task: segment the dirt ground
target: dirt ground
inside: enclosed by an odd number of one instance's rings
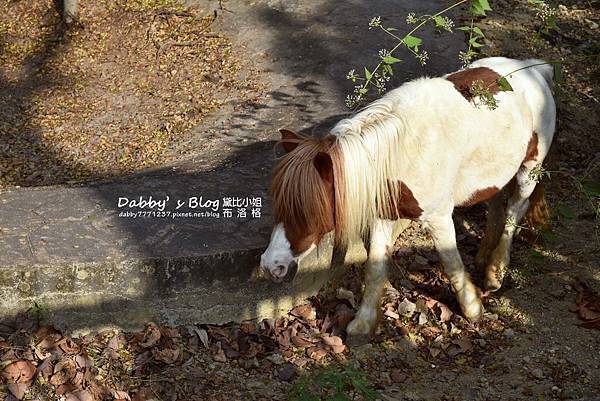
[[[0,350],[4,380],[25,385],[0,388],[9,401],[14,393],[27,390],[29,399],[78,401],[99,399],[172,400],[370,399],[407,400],[600,400],[600,329],[589,322],[600,312],[600,301],[592,294],[600,292],[598,197],[590,189],[591,183],[599,181],[600,147],[596,134],[600,123],[599,87],[600,73],[600,48],[598,42],[600,15],[598,1],[569,1],[560,4],[556,20],[561,30],[546,37],[531,39],[539,26],[534,12],[525,1],[493,1],[494,11],[478,22],[487,37],[481,54],[529,58],[562,59],[565,81],[558,96],[558,130],[548,166],[551,177],[546,184],[552,216],[548,226],[537,234],[536,244],[520,239],[515,242],[509,274],[501,291],[485,298],[486,315],[482,323],[470,324],[459,316],[457,304],[450,292],[430,240],[417,225],[412,225],[398,241],[388,290],[382,309],[383,316],[378,333],[370,344],[351,350],[344,345],[345,329],[360,298],[360,267],[353,267],[344,277],[327,288],[307,306],[295,308],[287,318],[257,323],[237,323],[222,327],[204,325],[174,329],[149,325],[143,333],[103,333],[78,339],[68,338],[48,328],[38,329],[33,318],[44,311],[33,310],[13,327],[0,327]],[[483,228],[484,207],[479,206],[457,211],[455,216],[460,251],[477,284],[482,277],[472,266]]]
[[[2,1],[4,13],[0,17],[0,142],[0,186],[33,186],[72,183],[122,175],[169,163],[182,157],[190,150],[177,145],[207,114],[219,108],[232,93],[243,102],[255,95],[253,72],[247,68],[240,75],[241,63],[232,52],[232,42],[210,28],[216,15],[199,13],[172,0],[94,1],[79,1],[79,19],[69,28],[62,24],[53,0],[35,1]]]

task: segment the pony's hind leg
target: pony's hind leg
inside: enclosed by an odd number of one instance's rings
[[[521,167],[515,178],[516,184],[513,192],[508,201],[505,220],[502,234],[496,247],[493,251],[487,265],[485,275],[484,285],[487,290],[494,291],[500,289],[510,262],[510,252],[514,235],[518,227],[519,223],[527,211],[530,204],[529,198],[536,187],[536,181],[530,177],[530,171],[536,163],[533,161]]]
[[[378,219],[375,224],[371,234],[368,258],[366,265],[365,280],[365,288],[361,304],[355,317],[350,323],[347,328],[347,333],[351,344],[358,345],[367,342],[376,328],[378,322],[380,310],[379,305],[388,273],[388,257],[389,259],[388,247],[392,246],[395,239],[393,235],[394,229],[394,221]]]
[[[479,249],[475,259],[475,265],[480,269],[484,269],[489,263],[491,254],[498,244],[501,237],[506,219],[503,203],[504,197],[504,190],[498,193],[487,202],[487,214],[485,232]]]
[[[444,267],[444,271],[450,282],[452,288],[455,293],[463,314],[468,319],[472,321],[478,320],[483,313],[483,307],[477,291],[464,267],[461,257],[457,248],[455,229],[451,213],[446,215],[427,219],[426,225],[434,241],[434,244],[442,262]]]

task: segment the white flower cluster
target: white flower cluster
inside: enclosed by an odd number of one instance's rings
[[[345,103],[346,107],[350,108],[354,108],[358,103],[360,99],[361,98],[357,95],[347,95],[345,101]]]
[[[376,27],[381,27],[382,25],[380,16],[376,16],[378,17],[373,17],[369,23],[369,29]]]
[[[418,22],[418,18],[417,18],[415,13],[413,12],[412,12],[408,14],[406,18],[406,23],[410,25],[411,24],[415,24]]]
[[[459,60],[462,64],[463,68],[465,68],[470,64],[472,56],[473,55],[472,52],[466,52],[460,51],[458,56]]]
[[[419,61],[422,66],[424,66],[429,58],[427,51],[421,51],[421,52],[415,55],[415,56]]]
[[[389,50],[385,49],[380,49],[378,53],[381,58],[383,58],[391,55],[391,52]]]
[[[351,69],[348,73],[347,72],[346,79],[353,81],[351,82],[356,82],[358,78],[358,77],[355,72],[355,69]]]
[[[446,15],[444,18],[443,16],[444,22],[444,29],[445,29],[450,32],[452,32],[452,28],[454,27],[454,21],[448,17]]]
[[[391,78],[389,75],[384,72],[384,73],[381,74],[377,73],[374,74],[372,80],[372,84],[376,87],[379,94],[381,94],[385,91],[387,82],[389,82]]]
[[[543,2],[537,5],[538,10],[536,14],[536,17],[540,18],[544,22],[549,18],[555,15],[556,13],[556,9],[550,6],[547,3]]]

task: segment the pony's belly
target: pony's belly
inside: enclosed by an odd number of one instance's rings
[[[489,199],[502,189],[514,177],[518,170],[523,159],[519,152],[515,152],[511,154],[497,154],[493,156],[488,155],[487,162],[479,158],[474,159],[462,167],[463,173],[460,178],[456,180],[456,185],[453,194],[454,204],[457,206],[470,206]]]

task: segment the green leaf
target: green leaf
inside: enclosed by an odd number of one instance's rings
[[[473,37],[469,40],[469,45],[470,43],[471,47],[478,48],[485,46],[477,41],[479,37]]]
[[[384,57],[383,58],[383,62],[387,64],[394,64],[401,61],[401,60],[395,57],[391,56],[386,56]]]
[[[391,28],[386,28],[386,30],[390,32],[397,31],[397,30],[396,28],[390,27]]]
[[[484,16],[486,15],[486,11],[490,11],[492,10],[487,0],[472,0],[470,11],[472,15],[479,16]]]
[[[496,82],[498,85],[501,91],[513,91],[513,89],[512,87],[506,78],[507,77],[500,77]]]
[[[544,3],[544,0],[528,0],[528,3],[532,4],[537,5]]]
[[[583,191],[589,196],[600,196],[600,182],[596,182],[591,180],[585,180],[581,182],[581,183]]]
[[[563,205],[559,205],[557,209],[560,215],[565,218],[571,220],[572,220],[577,218],[577,214],[572,209],[567,206]]]
[[[418,46],[422,44],[422,39],[419,38],[411,35],[406,35],[402,40],[405,45],[410,48],[413,48],[414,50],[418,50]]]
[[[501,91],[513,91],[513,89],[512,87],[506,78],[507,77],[502,77],[498,79],[497,82]]]
[[[483,16],[485,15],[485,11],[478,5],[474,4],[472,4],[470,11],[472,15],[477,16]]]
[[[488,0],[478,0],[482,7],[485,11],[492,11],[492,9],[489,4]]]
[[[365,95],[368,91],[368,89],[366,88],[361,88],[360,87],[359,92],[361,95]]]
[[[546,229],[540,231],[540,234],[545,243],[550,244],[555,243],[557,239],[556,235],[552,232]]]
[[[559,30],[559,28],[557,24],[555,16],[551,15],[552,16],[547,17],[546,22],[546,28],[548,29]]]
[[[388,75],[393,76],[393,70],[391,66],[392,65],[386,64],[383,65],[384,70]]]
[[[474,32],[478,35],[482,37],[486,37],[485,36],[482,31],[479,27],[474,27],[473,29],[473,33]]]
[[[364,68],[366,80],[371,80],[372,76],[372,74],[366,67]]]
[[[468,32],[472,30],[471,29],[469,26],[462,26],[458,28],[457,29],[464,32]]]
[[[446,23],[443,17],[439,16],[434,16],[433,19],[434,22],[436,27],[443,27],[447,24]]]

